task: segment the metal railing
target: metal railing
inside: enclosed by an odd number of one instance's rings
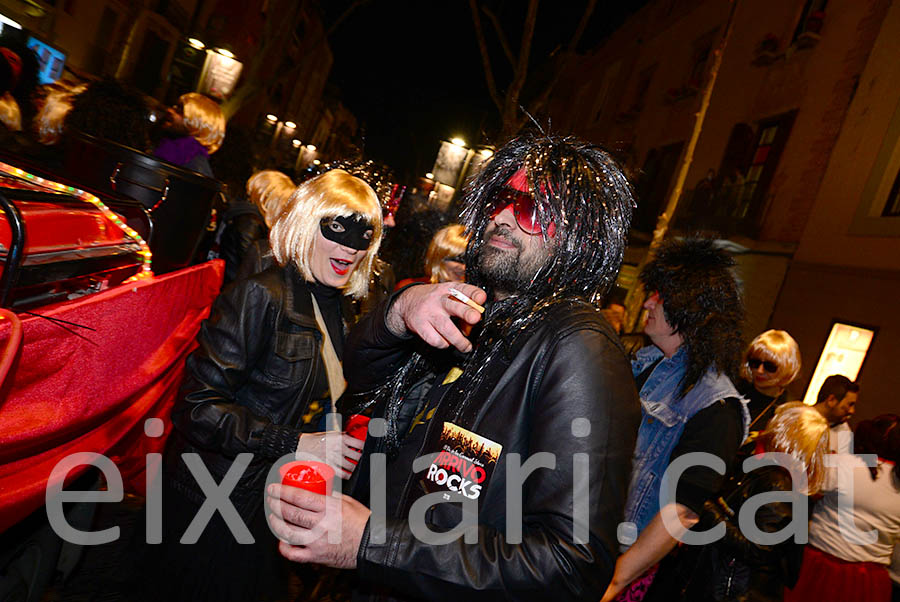
[[[673,224],[674,228],[687,231],[701,231],[715,233],[724,238],[736,234],[754,237],[758,234],[761,216],[760,203],[755,201],[756,182],[743,183],[706,188],[696,188],[684,191]]]

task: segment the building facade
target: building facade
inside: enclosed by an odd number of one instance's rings
[[[858,375],[862,389],[858,415],[864,417],[893,409],[892,395],[900,379],[886,364],[900,352],[900,321],[883,305],[900,293],[900,219],[897,197],[900,144],[898,137],[900,8],[889,0],[738,0],[718,76],[670,232],[675,235],[699,233],[720,238],[735,252],[747,298],[749,338],[767,328],[788,329],[800,344],[805,364],[792,393],[802,398],[835,321],[869,327],[875,334]],[[628,260],[638,263],[675,182],[692,130],[713,55],[725,34],[731,3],[717,0],[654,0],[641,9],[600,46],[579,59],[560,80],[559,102],[549,108],[554,124],[616,150],[632,171],[640,198]]]
[[[17,0],[0,0],[0,12],[66,55],[67,76],[88,79],[111,76],[131,84],[147,95],[170,105],[180,94],[191,91],[209,93],[221,101],[229,123],[255,131],[265,152],[291,166],[297,153],[293,140],[302,141],[302,147],[325,144],[334,137],[329,125],[345,126],[354,120],[342,106],[323,106],[325,87],[334,61],[318,1],[270,0],[264,3],[250,3],[239,0],[61,0],[46,3]],[[240,75],[232,89],[221,95],[207,85],[209,54],[223,53],[240,63]],[[265,116],[274,114],[278,119],[274,125]]]

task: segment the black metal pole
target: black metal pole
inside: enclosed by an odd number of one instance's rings
[[[11,235],[10,247],[7,252],[5,264],[0,282],[0,307],[6,307],[10,293],[18,278],[19,272],[23,258],[23,253],[25,245],[25,227],[19,210],[0,192],[0,208],[6,213]]]

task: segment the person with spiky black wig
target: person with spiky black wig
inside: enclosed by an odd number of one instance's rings
[[[463,222],[471,236],[465,256],[467,283],[414,284],[397,292],[359,324],[349,337],[344,366],[349,388],[341,407],[348,413],[365,408],[384,422],[386,436],[371,436],[356,472],[353,497],[327,498],[276,485],[270,493],[271,525],[282,540],[281,553],[292,560],[358,569],[360,597],[384,595],[401,599],[445,599],[474,596],[523,599],[597,600],[611,579],[617,547],[616,528],[622,518],[640,408],[628,363],[616,334],[591,300],[606,293],[618,274],[634,204],[633,191],[618,163],[603,149],[571,138],[526,135],[504,145],[463,193]],[[523,480],[519,462],[530,458],[543,466]],[[483,315],[452,295],[457,290],[485,307]],[[387,513],[371,514],[367,505],[378,505],[386,489]],[[341,543],[331,543],[339,519]],[[314,524],[322,535],[316,539],[309,534]]]
[[[653,343],[637,352],[631,368],[640,391],[642,418],[637,441],[628,498],[620,541],[630,547],[618,560],[614,577],[602,601],[611,601],[627,586],[644,591],[654,572],[646,572],[676,546],[676,537],[696,523],[706,501],[715,495],[723,483],[724,474],[705,466],[690,466],[681,474],[673,501],[660,508],[660,493],[666,470],[675,459],[695,451],[720,457],[724,467],[730,466],[742,441],[746,438],[749,417],[745,401],[734,386],[739,374],[742,347],[741,330],[744,314],[740,288],[731,270],[735,261],[710,240],[690,239],[666,241],[639,275],[648,297],[643,307],[648,311],[644,332]]]

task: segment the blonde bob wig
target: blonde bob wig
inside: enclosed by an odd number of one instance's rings
[[[824,457],[829,451],[829,423],[816,408],[797,401],[783,404],[776,408],[774,416],[769,422],[765,430],[760,436],[766,451],[788,454],[801,464],[805,470],[808,479],[807,490],[800,492],[809,495],[813,495],[822,489],[825,477]]]
[[[365,297],[368,292],[370,277],[382,238],[382,212],[380,203],[373,189],[362,180],[340,169],[334,169],[302,183],[287,200],[270,232],[269,240],[275,257],[280,266],[292,261],[307,281],[315,281],[310,268],[316,239],[320,232],[320,221],[325,218],[346,217],[359,213],[373,228],[373,236],[367,254],[353,272],[343,293],[358,299]]]
[[[209,154],[215,153],[221,145],[225,137],[226,121],[220,106],[214,101],[201,94],[192,92],[184,94],[178,98],[183,110],[183,120],[189,134],[204,146]]]
[[[778,369],[774,375],[780,387],[785,387],[795,379],[801,369],[801,356],[798,344],[785,330],[768,330],[755,337],[746,350],[741,367],[741,376],[752,383],[753,379],[748,361],[752,357],[777,364]]]
[[[434,235],[426,253],[425,268],[425,274],[432,283],[446,282],[452,280],[450,275],[443,264],[443,260],[454,258],[464,254],[468,243],[468,237],[464,231],[464,226],[457,224],[452,224],[441,229]]]
[[[263,170],[252,175],[247,181],[246,189],[249,200],[260,210],[267,226],[271,228],[277,219],[284,204],[294,191],[296,187],[291,179],[282,172],[275,170]]]

